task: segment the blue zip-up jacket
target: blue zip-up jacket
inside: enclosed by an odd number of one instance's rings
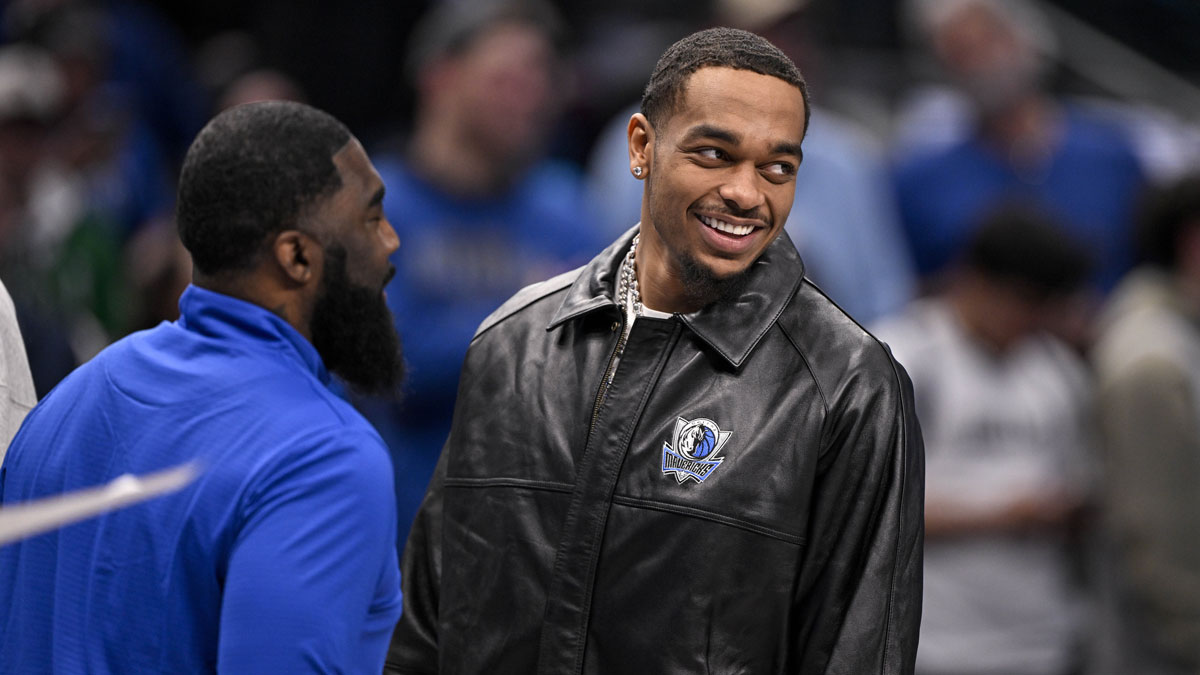
[[[193,286],[180,298],[181,319],[122,339],[73,373],[35,407],[16,436],[0,472],[0,504],[9,504],[99,485],[125,473],[144,474],[197,459],[203,473],[182,491],[0,548],[0,673],[233,673],[378,672],[402,603],[394,542],[396,522],[391,470],[384,442],[360,415],[328,389],[329,377],[314,347],[285,321],[259,306]]]

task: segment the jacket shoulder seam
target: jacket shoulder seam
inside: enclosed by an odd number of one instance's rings
[[[786,322],[778,322],[781,330],[803,361],[812,378],[821,397],[825,416],[823,421],[821,434],[822,444],[822,456],[826,445],[829,419],[832,413],[832,406],[821,380],[816,371],[813,367],[805,350],[787,328]],[[813,282],[806,277],[803,281],[802,288],[808,286],[828,302],[857,328],[858,328],[871,344],[871,349],[880,349],[895,375],[895,368],[894,359],[885,345],[873,334],[844,310]]]
[[[497,325],[535,303],[571,287],[583,268],[579,268],[564,273],[550,279],[527,286],[519,291],[497,309],[481,323],[472,339],[472,343]]]
[[[897,403],[895,412],[898,418],[900,439],[899,448],[900,457],[893,459],[899,463],[900,498],[899,513],[904,513],[908,496],[906,487],[910,478],[908,474],[908,442],[909,430],[907,417],[904,413],[904,387],[894,358],[888,353],[888,358],[891,369],[893,382],[897,389]],[[893,556],[894,564],[890,574],[887,605],[884,621],[883,636],[884,649],[882,666],[886,667],[893,650],[893,616],[895,591],[900,565],[905,531],[904,527],[905,519],[901,518]],[[872,336],[873,340],[887,352],[878,339]]]
[[[823,441],[826,435],[825,429],[829,419],[831,410],[830,403],[820,379],[817,375],[805,351],[791,334],[784,323],[780,322],[776,322],[776,324],[797,353],[813,381],[817,391],[821,399],[822,407],[824,413],[822,421],[822,428],[820,437]]]

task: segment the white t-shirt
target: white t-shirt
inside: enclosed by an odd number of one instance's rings
[[[950,307],[940,300],[923,300],[875,327],[876,336],[888,343],[913,380],[916,405],[926,447],[926,499],[965,510],[990,509],[1039,491],[1066,491],[1076,494],[1087,489],[1094,465],[1085,450],[1084,421],[1088,383],[1082,360],[1048,335],[1027,338],[1001,356],[972,341]],[[1040,534],[979,534],[926,539],[923,616],[917,660],[919,672],[1057,674],[1066,671],[1081,629],[1082,612],[1070,575],[1063,533],[1047,531]]]
[[[627,339],[639,315],[636,313],[631,293],[626,299],[623,309],[625,316],[625,325],[623,338]],[[641,311],[641,316],[658,319],[669,319],[674,314],[651,309],[643,304]],[[614,357],[610,372],[614,375],[621,356],[620,352]],[[619,300],[619,274],[618,276],[617,285],[614,289],[614,294]]]

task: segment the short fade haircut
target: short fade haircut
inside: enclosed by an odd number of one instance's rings
[[[254,265],[268,238],[284,230],[297,227],[306,210],[322,198],[337,191],[343,183],[332,157],[353,138],[348,128],[330,115],[307,105],[294,102],[272,101],[239,105],[216,116],[199,133],[186,154],[181,172],[177,204],[177,223],[180,239],[191,255],[195,268],[205,275],[247,270]]]
[[[680,40],[667,49],[658,61],[643,94],[641,110],[652,126],[658,126],[659,122],[676,111],[690,75],[703,67],[724,67],[749,71],[778,78],[798,88],[802,94],[804,103],[804,133],[806,134],[810,117],[810,106],[807,85],[798,68],[783,52],[761,36],[739,29],[719,27],[697,32]]]
[[[1177,271],[1180,237],[1190,228],[1200,227],[1200,171],[1185,174],[1164,185],[1148,189],[1142,197],[1136,231],[1139,257],[1139,261],[1172,272]]]
[[[1083,245],[1068,234],[1059,222],[1046,213],[1023,204],[1001,204],[985,214],[966,248],[964,261],[967,267],[990,279],[1019,286],[1039,301],[1065,296],[1082,288],[1093,266],[1092,258]]]

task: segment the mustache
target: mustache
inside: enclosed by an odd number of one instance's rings
[[[760,207],[756,207],[749,209],[741,209],[733,208],[724,202],[720,204],[701,204],[694,208],[697,211],[701,211],[707,214],[718,215],[726,215],[734,218],[757,221],[765,227],[770,228],[773,224],[773,220],[768,213]]]

